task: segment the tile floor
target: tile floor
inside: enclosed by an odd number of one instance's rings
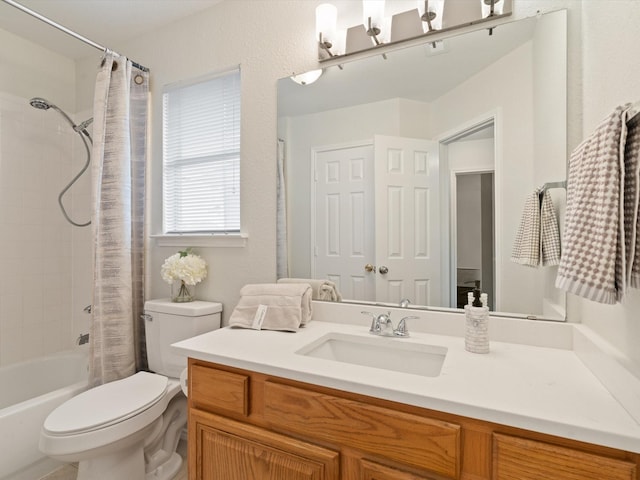
[[[40,480],[76,480],[77,476],[77,466],[73,465],[66,465],[61,467],[53,472],[41,478]],[[180,470],[173,480],[188,480],[186,456],[186,442],[181,439],[177,451],[185,460],[182,465]]]

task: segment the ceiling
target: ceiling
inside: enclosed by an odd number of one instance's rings
[[[116,51],[129,40],[140,36],[147,32],[209,8],[223,0],[17,0],[20,4],[89,39],[98,44]],[[69,58],[76,59],[95,53],[95,49],[0,0],[0,28],[48,48]]]

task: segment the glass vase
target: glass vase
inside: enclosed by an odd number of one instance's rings
[[[172,302],[181,303],[191,302],[195,300],[195,285],[188,285],[183,281],[179,281],[181,282],[172,284],[172,288],[171,297]]]

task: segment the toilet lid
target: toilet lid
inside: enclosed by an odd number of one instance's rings
[[[121,380],[111,382],[88,390],[72,398],[54,410],[46,419],[43,426],[44,430],[51,434],[63,435],[90,431],[105,427],[122,421],[133,416],[155,404],[166,392],[168,379],[164,376],[146,372],[140,372]]]

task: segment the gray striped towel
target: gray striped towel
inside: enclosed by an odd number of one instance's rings
[[[541,209],[541,229],[540,233],[541,241],[541,260],[542,266],[559,265],[561,257],[561,245],[559,227],[552,201],[551,196],[549,191],[545,191],[543,195]]]
[[[625,112],[630,105],[619,106],[572,153],[569,162],[569,172],[565,229],[563,240],[564,248],[556,281],[556,287],[597,302],[611,304],[622,299],[625,290],[627,259],[626,255],[624,223],[624,148],[623,133],[625,122]]]
[[[635,115],[635,109],[628,109],[623,114],[623,125],[621,139],[621,148],[624,148],[624,217],[625,247],[627,255],[626,261],[627,285],[636,288],[640,288],[640,217],[639,213],[640,203],[640,121],[637,117],[633,120],[629,120]]]
[[[561,252],[559,228],[549,191],[545,191],[540,202],[540,189],[537,189],[527,197],[523,211],[519,228],[515,239],[511,257],[512,262],[532,267],[559,265]]]

